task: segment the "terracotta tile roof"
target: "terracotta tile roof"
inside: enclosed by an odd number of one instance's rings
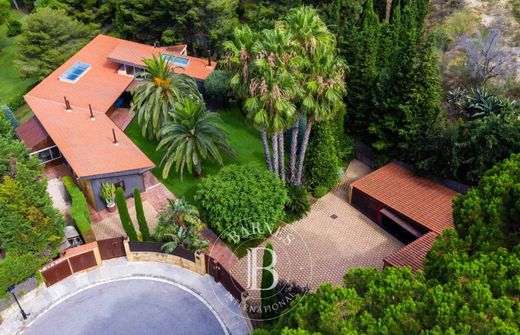
[[[423,269],[423,262],[428,252],[431,248],[438,234],[434,232],[429,232],[416,240],[400,249],[384,259],[385,263],[391,266],[398,267],[410,267],[414,273],[415,272]]]
[[[33,116],[28,120],[16,128],[16,133],[18,137],[24,144],[29,150],[40,150],[39,146],[43,143],[48,143],[46,144],[52,145],[52,141],[49,136],[36,117]]]
[[[94,110],[95,120],[90,120],[90,113],[88,108],[72,105],[72,112],[66,112],[64,103],[52,101],[35,97],[29,95],[25,97],[27,102],[51,137],[75,173],[80,177],[88,177],[96,175],[119,172],[150,169],[154,167],[153,163],[113,122],[104,112]],[[112,129],[114,128],[119,145],[115,145],[113,141]]]
[[[144,67],[143,58],[151,58],[154,54],[157,58],[163,53],[165,54],[181,56],[180,51],[178,47],[158,48],[149,45],[123,40],[119,40],[118,44],[114,47],[110,53],[106,54],[106,58],[114,62],[119,62],[140,67]],[[218,63],[212,61],[211,67],[207,67],[208,61],[205,59],[182,55],[182,57],[190,59],[186,68],[177,67],[173,68],[175,73],[182,73],[194,78],[203,80],[211,74]]]
[[[106,56],[121,40],[109,36],[99,35],[46,78],[26,95],[25,99],[43,127],[58,147],[73,170],[80,177],[88,177],[101,174],[140,170],[148,170],[155,166],[110,119],[106,113],[134,79],[117,73],[118,65],[107,60]],[[59,76],[63,74],[69,67],[79,61],[89,64],[91,68],[75,83],[70,83],[59,80]],[[64,95],[70,102],[73,112],[69,113],[65,111]],[[112,143],[112,129],[115,129],[119,143],[118,147]],[[90,120],[88,104],[91,104],[96,118],[95,122]]]
[[[398,213],[436,233],[440,234],[443,229],[453,227],[452,212],[452,200],[458,193],[446,187],[428,179],[417,176],[410,170],[395,163],[391,163],[350,184],[354,187],[392,209]]]

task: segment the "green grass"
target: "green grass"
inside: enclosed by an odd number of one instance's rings
[[[229,133],[230,144],[237,154],[233,158],[225,157],[225,165],[234,164],[240,165],[251,164],[265,164],[263,149],[259,134],[247,121],[241,114],[238,107],[234,106],[219,112],[223,121],[224,129]],[[152,172],[176,197],[183,197],[190,202],[195,203],[193,197],[199,180],[195,178],[185,170],[182,180],[180,174],[171,169],[170,176],[166,179],[162,179],[162,170],[160,163],[164,153],[156,151],[157,142],[147,140],[141,135],[141,131],[137,124],[137,118],[135,118],[125,132],[133,141],[157,166]],[[202,165],[202,171],[203,177],[216,174],[220,169],[219,165],[209,161],[205,161]]]
[[[7,24],[5,23],[0,26],[0,67],[1,71],[0,80],[0,104],[8,103],[11,97],[22,94],[34,83],[34,79],[26,79],[21,77],[14,64],[14,58],[18,51],[18,47],[16,46],[12,37],[7,37]],[[11,13],[11,17],[19,20],[23,22],[26,18],[26,14],[20,11],[13,10]]]

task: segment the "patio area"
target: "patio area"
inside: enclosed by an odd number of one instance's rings
[[[176,199],[174,195],[148,171],[144,176],[146,191],[141,194],[144,212],[151,233],[153,233],[157,224],[157,214],[167,203],[168,199]],[[92,226],[96,239],[99,240],[126,235],[121,223],[118,211],[108,213],[107,209],[97,212],[90,206],[90,211]],[[138,231],[138,225],[135,208],[134,197],[129,197],[127,201],[128,210],[133,223]]]
[[[300,285],[316,289],[321,283],[328,282],[341,285],[343,276],[349,269],[358,268],[383,268],[383,259],[403,247],[402,243],[350,205],[347,201],[345,191],[350,183],[371,171],[365,165],[357,161],[352,161],[342,181],[342,186],[329,193],[312,205],[310,213],[303,219],[281,228],[294,237],[293,242],[288,244],[285,239],[280,239],[275,233],[260,245],[264,247],[267,242],[272,244],[278,259],[275,269],[279,275],[280,279],[296,281]],[[247,257],[243,257],[232,268],[232,273],[244,286],[247,282]],[[258,267],[263,258],[258,257]]]

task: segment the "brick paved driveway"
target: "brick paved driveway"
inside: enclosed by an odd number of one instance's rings
[[[309,284],[311,289],[316,289],[322,282],[342,283],[342,278],[347,271],[352,268],[382,268],[384,258],[401,248],[403,244],[354,208],[347,202],[344,187],[339,187],[336,191],[329,193],[312,205],[311,212],[303,219],[285,227],[297,236],[295,242],[288,245],[275,236],[271,236],[267,241],[273,244],[274,250],[279,252],[278,263],[275,267],[281,278],[287,280],[294,280],[301,285]],[[245,285],[247,281],[247,257],[243,257],[232,269],[232,273]],[[347,175],[353,172],[347,170]],[[346,178],[351,182],[353,178]],[[260,256],[258,263],[262,262]]]

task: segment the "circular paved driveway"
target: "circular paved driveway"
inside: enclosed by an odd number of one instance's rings
[[[221,325],[210,309],[194,294],[176,286],[161,281],[142,279],[130,279],[106,283],[89,288],[67,299],[55,306],[35,320],[23,334],[30,335],[54,335],[61,334],[74,335],[107,334],[135,335],[148,334],[158,335],[165,334],[205,334],[212,335],[225,334]]]

